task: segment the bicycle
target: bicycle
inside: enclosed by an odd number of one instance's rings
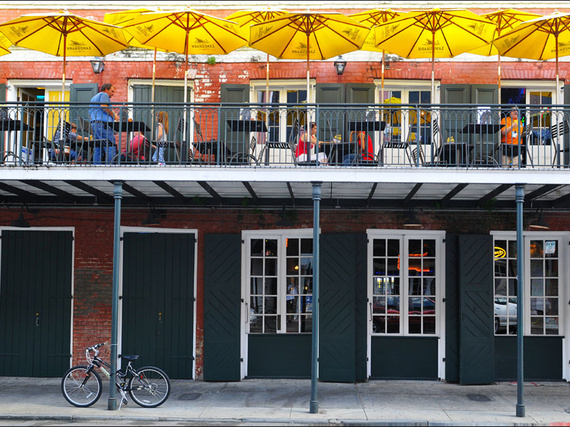
[[[166,401],[170,393],[170,382],[166,373],[157,367],[147,366],[136,370],[131,364],[140,357],[136,355],[126,356],[124,355],[120,357],[128,362],[124,370],[117,370],[115,376],[117,389],[121,395],[120,409],[122,405],[128,403],[127,396],[127,391],[135,403],[142,407],[150,408],[157,407]],[[68,402],[77,407],[89,407],[98,401],[102,393],[102,382],[100,374],[94,368],[99,368],[108,378],[112,374],[104,368],[112,369],[110,365],[99,357],[99,348],[106,344],[100,343],[86,349],[85,353],[88,365],[79,365],[69,368],[62,379],[61,386],[63,395]]]

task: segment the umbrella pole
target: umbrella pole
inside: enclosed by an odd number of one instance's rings
[[[384,97],[384,81],[385,61],[385,52],[383,49],[382,54],[381,73],[381,101],[383,101]]]
[[[499,53],[498,58],[498,100],[499,106],[501,103],[501,56]]]
[[[434,104],[435,102],[435,98],[434,71],[434,59],[435,55],[434,51],[435,41],[435,32],[433,32],[432,35],[432,60],[431,81],[431,103]]]
[[[157,53],[157,49],[155,46],[154,51],[153,67],[152,72],[152,92],[151,97],[153,104],[155,100],[155,81],[156,65]]]

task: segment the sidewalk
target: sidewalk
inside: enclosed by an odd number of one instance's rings
[[[318,414],[310,414],[311,380],[249,380],[217,383],[183,380],[171,380],[171,396],[162,406],[152,409],[141,408],[129,399],[129,404],[116,411],[108,410],[108,381],[106,381],[101,399],[90,408],[76,408],[67,403],[60,391],[60,378],[30,378],[0,377],[0,423],[6,425],[6,421],[45,420],[86,423],[104,421],[131,420],[136,423],[155,421],[168,422],[182,422],[199,424],[286,425],[481,425],[570,425],[570,386],[564,382],[524,383],[524,403],[525,417],[516,417],[517,387],[515,383],[501,383],[485,386],[467,386],[427,381],[373,381],[355,384],[333,383],[317,383]]]

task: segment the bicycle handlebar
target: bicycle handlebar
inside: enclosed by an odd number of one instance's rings
[[[90,356],[90,354],[93,350],[94,354],[95,352],[94,357],[97,357],[99,353],[99,351],[98,349],[106,344],[107,343],[103,342],[95,345],[86,349],[86,356],[87,360],[91,363],[92,359]]]

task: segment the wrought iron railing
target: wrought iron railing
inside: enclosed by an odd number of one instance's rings
[[[37,167],[61,165],[87,167],[98,164],[96,152],[103,153],[102,165],[136,167],[158,165],[162,151],[165,167],[344,167],[414,168],[421,167],[484,168],[568,168],[570,109],[566,106],[518,105],[516,109],[520,119],[515,129],[517,145],[510,145],[513,129],[506,138],[502,136],[502,122],[513,107],[509,105],[500,105],[352,104],[172,104],[117,103],[112,105],[122,119],[107,125],[113,129],[116,142],[116,154],[105,150],[108,141],[99,137],[95,123],[90,123],[89,103],[3,103],[0,109],[0,160],[2,166]],[[316,136],[320,143],[300,158],[299,142],[303,140],[311,122],[317,123]],[[160,112],[168,114],[168,137],[162,143],[156,140],[157,117]],[[73,136],[71,125],[76,125],[77,139]],[[142,144],[137,134],[140,130],[144,136]]]

